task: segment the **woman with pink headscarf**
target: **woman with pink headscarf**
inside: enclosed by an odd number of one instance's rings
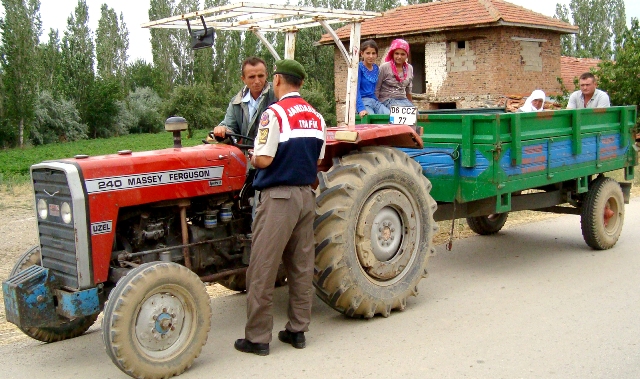
[[[407,62],[409,55],[409,45],[404,39],[396,39],[392,41],[389,51],[385,57],[385,62],[380,66],[378,80],[376,85],[375,94],[381,103],[387,107],[394,106],[414,106],[411,101],[412,99],[411,95],[413,75],[413,67]]]

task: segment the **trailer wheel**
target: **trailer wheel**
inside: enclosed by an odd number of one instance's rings
[[[207,340],[211,319],[210,300],[203,283],[198,276],[183,266],[174,263],[150,262],[135,268],[119,281],[110,295],[105,309],[102,324],[102,334],[107,353],[118,368],[129,375],[138,378],[166,378],[180,374],[189,368]]]
[[[39,341],[48,343],[60,341],[77,337],[86,332],[95,322],[99,313],[94,315],[77,318],[71,321],[65,318],[60,317],[59,325],[55,327],[32,327],[18,328],[28,336]],[[34,265],[41,265],[40,245],[36,245],[28,249],[21,255],[8,276],[11,277],[20,272]]]
[[[487,216],[473,217],[467,217],[466,219],[467,223],[471,230],[480,235],[489,235],[494,234],[498,232],[502,229],[506,222],[508,217],[508,212],[503,213],[492,214]]]
[[[333,160],[333,167],[327,172],[319,172],[319,185],[317,189],[317,216],[315,222],[316,251],[314,281],[318,296],[331,307],[348,316],[370,318],[377,314],[387,317],[393,309],[404,310],[408,296],[416,295],[418,282],[428,274],[426,268],[429,255],[435,252],[431,239],[438,226],[432,218],[437,206],[429,193],[432,184],[423,175],[420,165],[404,153],[396,149],[383,147],[370,147]]]
[[[581,226],[583,237],[588,246],[597,250],[604,250],[613,247],[616,243],[620,235],[622,229],[624,218],[624,200],[622,191],[619,184],[613,179],[608,177],[600,176],[590,184],[590,188],[585,197],[581,210]]]

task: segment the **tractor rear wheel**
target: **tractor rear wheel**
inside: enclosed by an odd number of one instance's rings
[[[621,233],[624,219],[624,199],[622,191],[619,184],[613,179],[608,177],[600,176],[590,184],[590,188],[584,199],[581,211],[581,227],[584,240],[591,248],[598,250],[604,250],[613,247],[616,243]]]
[[[494,234],[500,231],[506,223],[509,212],[503,213],[498,213],[485,216],[473,217],[467,217],[466,219],[467,223],[471,230],[480,235],[489,235]]]
[[[52,327],[19,327],[20,330],[28,336],[39,341],[50,343],[51,342],[56,342],[77,337],[85,333],[95,322],[99,313],[95,315],[80,317],[70,320],[60,317],[58,326]],[[30,248],[21,255],[8,276],[11,277],[28,268],[35,265],[41,265],[40,245],[37,245]]]
[[[138,378],[166,378],[180,374],[186,370],[200,353],[207,340],[211,319],[210,300],[203,283],[198,276],[183,266],[174,263],[158,262],[150,262],[135,268],[119,281],[110,295],[105,309],[102,323],[103,337],[107,353],[118,368],[129,375]]]
[[[314,282],[319,297],[334,309],[349,316],[370,318],[377,314],[387,317],[393,309],[404,309],[409,296],[416,295],[418,282],[428,274],[426,268],[429,255],[435,252],[432,243],[432,237],[437,225],[432,218],[437,206],[429,194],[432,185],[423,175],[420,165],[404,153],[394,148],[382,147],[369,147],[334,160],[332,169],[319,173],[319,185],[317,189],[317,216],[315,221],[316,251]]]

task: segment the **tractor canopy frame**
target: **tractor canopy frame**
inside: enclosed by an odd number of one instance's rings
[[[362,11],[283,5],[240,2],[174,16],[141,24],[146,28],[188,29],[198,32],[197,24],[201,21],[202,27],[200,33],[207,33],[207,27],[212,27],[219,30],[240,31],[251,31],[266,47],[276,60],[281,59],[279,54],[263,33],[268,32],[274,32],[285,33],[285,59],[294,59],[296,32],[301,29],[321,26],[330,34],[349,68],[347,84],[345,122],[349,129],[353,128],[355,124],[357,86],[361,22],[368,18],[382,16],[382,13]],[[332,24],[351,24],[350,45],[350,51],[346,48],[333,29]]]

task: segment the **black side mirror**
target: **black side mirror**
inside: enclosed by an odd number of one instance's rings
[[[203,16],[200,16],[203,26],[203,30],[192,30],[188,19],[186,20],[189,33],[191,37],[191,46],[193,50],[196,50],[205,48],[209,48],[213,46],[214,42],[215,33],[214,28],[207,28]]]

